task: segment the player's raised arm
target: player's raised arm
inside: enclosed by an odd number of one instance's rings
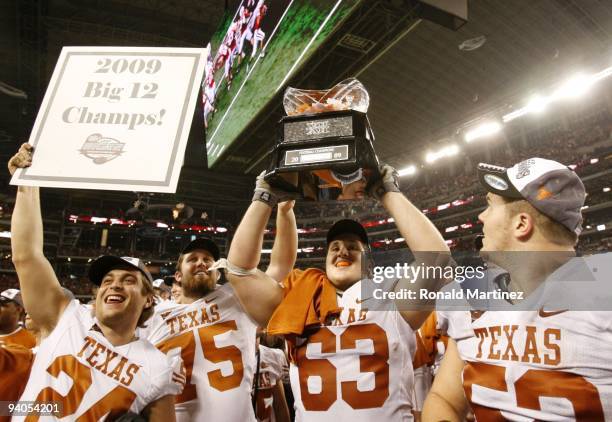
[[[464,367],[464,363],[461,359],[455,342],[449,338],[447,351],[446,351],[439,370],[424,404],[422,415],[422,422],[435,422],[442,421],[459,422],[464,420],[468,410],[468,405],[462,385],[462,372]]]
[[[19,278],[22,297],[27,312],[40,328],[43,337],[53,330],[61,314],[69,302],[62,289],[53,269],[43,253],[43,228],[38,187],[19,186],[14,210],[12,215],[11,228],[12,259]],[[33,151],[31,146],[24,143],[16,155],[11,158],[8,164],[9,171],[12,175],[17,168],[23,168],[31,165]]]
[[[234,236],[228,255],[228,278],[246,311],[258,324],[265,326],[272,313],[282,298],[282,289],[276,280],[256,269],[260,259],[263,240],[264,231],[273,207],[279,202],[292,199],[287,193],[271,188],[263,178],[263,172],[257,179],[253,201],[247,210]]]
[[[276,223],[276,234],[271,254],[270,263],[266,271],[267,276],[268,275],[280,283],[286,277],[294,267],[297,256],[297,249],[298,241],[296,220],[293,208],[295,201],[286,201],[278,204]]]
[[[399,178],[395,169],[384,164],[381,168],[381,180],[371,188],[371,195],[377,198],[394,219],[401,236],[405,239],[407,245],[415,257],[414,265],[437,266],[444,266],[450,263],[450,252],[441,234],[430,220],[399,191]],[[401,315],[416,331],[428,317],[430,310],[405,310],[412,305],[417,306],[423,304],[415,300],[401,304]],[[436,291],[443,285],[444,280],[423,278],[415,283],[412,279],[409,288],[417,290],[421,288]],[[397,287],[406,287],[407,280],[401,280]]]

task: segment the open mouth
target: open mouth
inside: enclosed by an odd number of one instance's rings
[[[351,261],[343,260],[338,260],[335,264],[336,267],[338,268],[349,267],[352,263]]]
[[[109,295],[105,298],[104,303],[109,304],[119,304],[124,302],[125,300],[125,298],[119,295]]]

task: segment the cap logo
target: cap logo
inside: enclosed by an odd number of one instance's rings
[[[541,201],[549,198],[553,196],[552,192],[551,192],[544,187],[541,187],[538,189],[537,200]]]
[[[504,191],[509,189],[509,187],[506,181],[502,178],[496,175],[490,174],[484,174],[484,179],[487,184],[495,189]]]
[[[517,170],[516,179],[520,179],[529,175],[530,175],[530,167],[535,164],[535,160],[531,159],[528,159],[521,162],[517,164]]]

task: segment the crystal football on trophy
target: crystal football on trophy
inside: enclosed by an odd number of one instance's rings
[[[357,79],[349,78],[326,90],[303,90],[289,87],[285,92],[283,103],[287,115],[280,120],[276,144],[272,151],[272,160],[264,178],[270,183],[286,190],[300,193],[304,198],[312,200],[348,200],[363,199],[369,182],[378,177],[378,160],[373,147],[374,136],[366,114],[369,104],[369,96],[363,85]]]

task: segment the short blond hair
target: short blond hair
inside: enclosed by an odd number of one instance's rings
[[[502,197],[506,205],[506,209],[510,217],[512,217],[520,213],[525,213],[531,216],[539,230],[546,239],[556,244],[563,246],[575,246],[578,240],[578,235],[571,231],[561,224],[555,221],[535,208],[527,201],[523,199],[511,199]]]

